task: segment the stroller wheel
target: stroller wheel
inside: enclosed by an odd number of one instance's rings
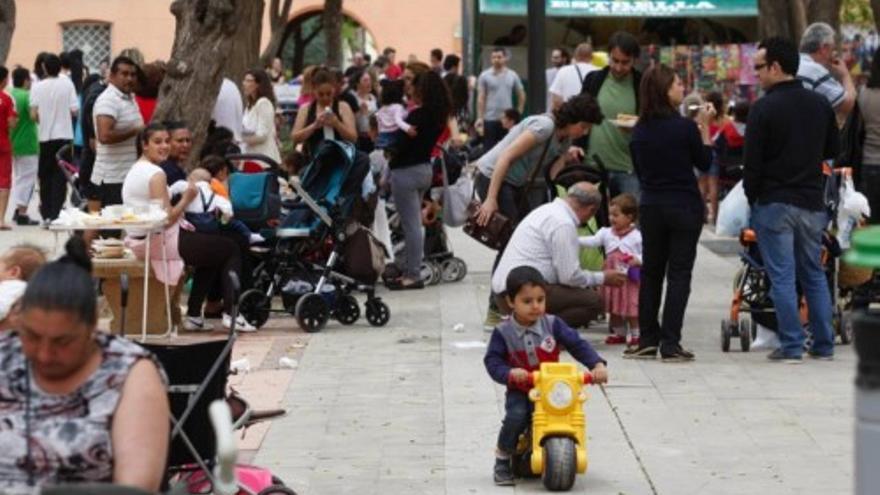
[[[311,333],[320,331],[327,323],[329,316],[329,309],[327,304],[323,297],[318,294],[310,293],[302,296],[297,303],[295,309],[295,315],[298,325],[305,331]]]
[[[721,347],[723,352],[729,352],[730,348],[730,342],[732,334],[732,326],[730,320],[724,319],[721,323]]]
[[[366,311],[365,313],[367,321],[373,326],[380,327],[386,325],[390,319],[390,308],[381,299],[375,298],[366,302]]]
[[[334,311],[334,317],[341,323],[345,325],[350,325],[356,322],[360,316],[360,308],[357,299],[350,295],[345,295],[340,300]]]
[[[271,485],[258,492],[257,495],[297,495],[294,491],[287,487],[283,485]]]
[[[745,318],[740,320],[739,325],[739,333],[741,348],[742,352],[749,352],[752,339],[751,330],[752,325],[751,320]]]
[[[420,266],[420,277],[425,285],[436,285],[442,277],[442,270],[434,263],[430,261],[423,261]]]
[[[271,306],[271,302],[264,292],[257,289],[251,289],[244,292],[239,299],[239,311],[247,321],[252,323],[255,327],[260,328],[265,324],[269,317]]]
[[[462,280],[467,273],[467,266],[464,261],[456,257],[453,257],[442,262],[441,266],[442,272],[442,282],[456,282]]]
[[[837,319],[837,331],[842,345],[847,345],[853,342],[853,332],[852,315],[849,310],[841,310]]]

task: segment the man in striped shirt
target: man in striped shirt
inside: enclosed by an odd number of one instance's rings
[[[547,282],[547,312],[559,316],[570,326],[574,328],[585,326],[604,310],[601,297],[595,286],[605,285],[620,286],[626,281],[627,275],[611,270],[593,272],[581,270],[579,256],[578,227],[594,216],[603,198],[595,186],[587,182],[579,182],[570,187],[565,199],[559,198],[532,211],[518,225],[505,249],[492,278],[492,290],[501,313],[509,315],[510,309],[504,297],[507,276],[512,269],[519,266],[530,266],[538,270]]]
[[[854,107],[857,93],[851,76],[844,62],[835,55],[835,31],[830,25],[820,22],[809,25],[801,38],[800,47],[800,62],[797,77],[805,87],[826,97],[841,119],[845,118]]]
[[[133,91],[137,76],[137,65],[129,58],[120,55],[112,62],[108,86],[95,102],[93,111],[96,137],[96,155],[91,182],[97,186],[97,194],[101,207],[122,203],[121,190],[125,177],[137,159],[137,136],[144,127],[143,119],[134,98]]]

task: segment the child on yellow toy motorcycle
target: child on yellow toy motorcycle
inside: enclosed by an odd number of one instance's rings
[[[561,349],[566,350],[579,362],[590,369],[593,374],[593,383],[599,384],[607,382],[606,363],[587,341],[583,339],[560,318],[545,313],[546,282],[536,269],[525,265],[513,269],[507,277],[505,297],[512,310],[511,318],[503,321],[494,329],[484,360],[487,371],[494,381],[508,386],[506,394],[505,407],[506,413],[499,433],[494,470],[495,484],[508,486],[515,484],[510,462],[519,438],[530,425],[533,406],[528,397],[530,372],[540,369],[541,362],[558,362]]]

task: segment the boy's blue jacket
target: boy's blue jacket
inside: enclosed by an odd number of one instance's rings
[[[510,369],[515,368],[523,368],[530,372],[539,369],[542,362],[558,362],[560,350],[566,350],[579,362],[590,369],[594,368],[596,364],[605,362],[587,341],[571,328],[560,318],[546,314],[538,323],[527,329],[515,324],[512,316],[498,325],[493,332],[484,359],[485,366],[492,379],[511,388],[516,388],[509,381]],[[519,387],[525,391],[525,387]]]

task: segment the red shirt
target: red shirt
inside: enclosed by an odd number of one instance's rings
[[[399,65],[395,64],[391,64],[386,70],[385,74],[387,78],[391,80],[395,80],[401,77],[403,73],[403,71]]]
[[[6,92],[0,89],[0,152],[7,153],[11,153],[11,147],[9,123],[9,119],[17,116],[13,100]]]
[[[157,105],[158,99],[156,98],[146,98],[135,95],[135,100],[138,106],[144,122],[145,124],[149,124],[155,111]]]

